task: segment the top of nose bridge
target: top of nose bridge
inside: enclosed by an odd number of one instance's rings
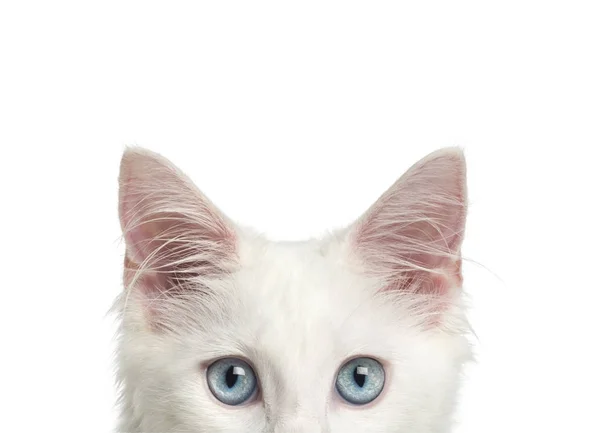
[[[270,400],[271,404],[268,410],[273,424],[273,433],[321,433],[328,432],[327,425],[327,405],[330,393],[328,368],[322,365],[321,361],[309,356],[300,356],[296,350],[286,350],[277,356],[277,360],[272,362],[270,388]]]
[[[284,408],[285,412],[298,414],[301,413],[315,414],[324,409],[325,401],[323,401],[323,395],[327,394],[328,390],[324,388],[324,383],[320,381],[318,374],[311,374],[305,371],[302,371],[295,374],[291,374],[284,378],[280,394],[280,407]]]
[[[278,420],[278,424],[288,425],[298,423],[308,423],[311,425],[319,425],[318,420],[325,416],[326,408],[326,402],[321,399],[322,392],[320,390],[319,384],[310,382],[309,376],[299,375],[295,375],[292,377],[288,377],[283,380],[279,388],[276,397],[276,405],[272,408],[275,412],[274,417]],[[322,430],[310,430],[318,432]]]
[[[325,401],[321,401],[318,397],[321,393],[315,391],[311,392],[306,387],[304,391],[300,390],[295,390],[284,394],[277,405],[276,424],[275,433],[320,433],[328,431],[326,427],[327,414]]]
[[[274,433],[322,433],[329,432],[327,428],[319,418],[315,416],[309,416],[302,414],[297,414],[290,417],[283,417],[279,419],[274,429]]]

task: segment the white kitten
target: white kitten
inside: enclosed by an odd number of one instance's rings
[[[118,363],[121,392],[121,418],[118,432],[337,433],[429,433],[450,431],[462,365],[469,359],[468,328],[461,302],[461,247],[466,213],[465,161],[461,150],[451,148],[435,152],[412,167],[352,226],[321,239],[295,243],[275,243],[230,221],[178,169],[161,156],[142,149],[128,149],[123,156],[120,178],[120,217],[126,243],[125,290],[119,304],[121,321]]]

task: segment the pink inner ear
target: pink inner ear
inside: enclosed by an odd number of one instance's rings
[[[192,279],[211,276],[220,271],[225,263],[235,255],[235,236],[226,219],[195,187],[188,178],[162,157],[143,150],[129,150],[124,155],[121,167],[120,188],[120,217],[127,248],[125,279],[127,285],[135,283],[145,295],[178,291]]]
[[[139,264],[143,263],[153,250],[152,245],[152,240],[155,236],[155,233],[159,233],[158,228],[152,223],[145,223],[147,224],[142,224],[135,228],[130,229],[125,233],[126,243],[128,249],[127,253],[131,257],[132,261]]]
[[[462,259],[455,260],[444,263],[444,267],[437,268],[431,271],[412,271],[400,272],[402,278],[395,280],[388,285],[385,290],[403,290],[415,293],[425,293],[435,295],[444,296],[448,294],[451,289],[462,286],[462,268],[461,270]]]
[[[416,164],[385,193],[358,222],[354,234],[356,249],[365,261],[367,269],[379,274],[384,273],[391,281],[397,281],[392,286],[415,291],[415,283],[419,283],[419,292],[446,294],[451,286],[461,285],[460,247],[463,237],[466,206],[465,165],[462,153],[454,149],[438,151]]]

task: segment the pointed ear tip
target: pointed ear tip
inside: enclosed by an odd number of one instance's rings
[[[119,178],[121,182],[130,177],[131,172],[137,168],[135,167],[146,167],[154,165],[168,165],[167,160],[159,154],[145,148],[136,146],[130,146],[125,149],[122,155],[120,165],[120,173]]]
[[[164,165],[164,158],[159,154],[142,147],[136,146],[127,146],[123,152],[121,159],[118,182],[119,188],[118,194],[119,210],[119,215],[123,230],[125,230],[127,216],[133,195],[137,188],[141,183],[145,182],[149,168],[159,165]]]
[[[143,148],[134,146],[130,146],[125,149],[121,157],[118,182],[119,184],[119,200],[121,204],[125,201],[129,184],[137,165],[138,166],[149,158],[153,156],[152,152]]]
[[[465,164],[465,154],[463,148],[456,146],[452,146],[450,147],[445,147],[437,150],[429,154],[425,159],[428,160],[443,159],[455,161],[463,165]]]
[[[120,165],[120,171],[121,175],[128,170],[132,163],[140,157],[144,155],[147,151],[146,149],[134,146],[129,146],[125,148],[122,154]]]
[[[123,152],[121,160],[121,164],[127,164],[138,159],[159,159],[160,155],[154,152],[142,147],[136,146],[127,146]]]
[[[465,181],[467,168],[466,165],[466,160],[464,151],[461,147],[456,146],[452,147],[448,147],[442,148],[431,153],[422,159],[417,165],[422,167],[424,166],[428,166],[432,167],[442,165],[446,170],[450,170],[461,178]]]

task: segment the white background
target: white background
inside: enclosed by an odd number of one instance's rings
[[[1,288],[0,431],[109,432],[115,419],[111,356],[113,325],[106,313],[121,288],[122,247],[117,216],[117,177],[120,154],[126,145],[137,144],[162,153],[186,170],[206,194],[234,219],[260,229],[276,239],[301,239],[351,222],[413,162],[436,148],[457,144],[465,149],[469,165],[470,211],[465,252],[465,286],[472,299],[472,323],[478,335],[479,364],[471,368],[460,409],[461,433],[600,431],[598,326],[600,235],[598,148],[600,141],[600,14],[596,2],[563,1],[441,2],[131,2],[48,2],[6,1],[0,4]]]

